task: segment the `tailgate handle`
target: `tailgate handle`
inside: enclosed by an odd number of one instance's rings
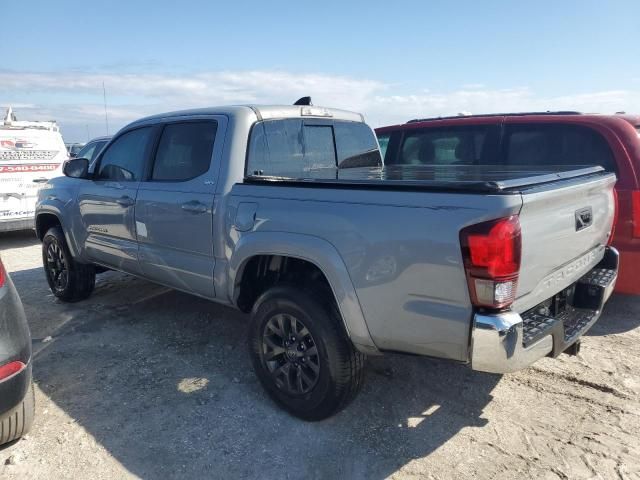
[[[593,221],[593,215],[591,206],[575,211],[575,225],[576,231],[579,231],[590,226]]]
[[[44,183],[48,181],[48,179],[44,177],[39,177],[41,178],[36,178],[31,181],[34,183]]]

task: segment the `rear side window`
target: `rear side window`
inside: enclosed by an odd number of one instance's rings
[[[216,121],[204,121],[202,122],[190,122],[169,124],[164,127],[155,157],[151,179],[162,181],[185,181],[199,176],[207,172],[210,166],[217,127]]]
[[[350,122],[305,121],[297,119],[269,120],[255,124],[251,132],[247,165],[247,174],[262,176],[277,176],[297,178],[335,178],[338,168],[378,165],[382,164],[374,134],[369,127],[362,123]]]
[[[571,125],[530,125],[509,125],[506,130],[505,140],[506,156],[506,164],[511,165],[569,165],[584,166],[599,165],[609,171],[616,171],[613,156],[606,140],[597,132],[587,127]]]
[[[385,158],[385,163],[390,164],[421,165],[472,165],[497,163],[494,136],[490,134],[495,131],[495,127],[489,126],[473,126],[471,127],[456,127],[434,128],[406,131],[399,151],[398,158]]]
[[[101,157],[99,168],[98,179],[103,180],[126,181],[132,181],[139,180],[142,175],[146,151],[149,141],[151,133],[151,127],[143,127],[125,133],[117,138],[108,148]]]

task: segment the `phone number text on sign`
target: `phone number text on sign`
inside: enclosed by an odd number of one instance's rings
[[[60,164],[35,164],[33,165],[0,165],[0,173],[28,172],[54,171]]]

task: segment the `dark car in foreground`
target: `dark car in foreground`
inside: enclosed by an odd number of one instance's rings
[[[487,167],[498,165],[509,167],[536,165],[543,169],[553,166],[599,165],[616,174],[617,218],[612,244],[620,253],[620,268],[616,288],[617,292],[640,295],[640,284],[637,273],[640,269],[640,115],[620,115],[584,114],[577,112],[535,112],[528,113],[494,114],[416,119],[403,124],[376,129],[386,165],[419,165],[442,166],[446,165]]]
[[[0,445],[19,438],[28,432],[33,422],[35,406],[31,366],[31,337],[21,301],[15,288],[0,259]]]

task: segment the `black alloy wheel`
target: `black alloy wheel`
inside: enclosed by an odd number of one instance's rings
[[[341,316],[333,298],[321,293],[319,289],[302,289],[287,283],[272,286],[260,295],[253,306],[248,333],[249,352],[255,373],[268,394],[277,404],[295,416],[308,421],[320,421],[340,411],[353,399],[362,386],[364,375],[364,355],[355,349],[346,333]]]
[[[73,257],[69,249],[62,229],[58,226],[54,226],[47,231],[42,240],[42,260],[47,282],[53,294],[62,301],[69,302],[74,302],[88,298],[95,286],[95,268],[92,264],[80,263]]]
[[[51,283],[57,292],[61,292],[65,290],[67,286],[69,277],[68,272],[68,266],[61,247],[57,242],[50,242],[46,251],[46,271]]]
[[[320,373],[320,362],[315,341],[306,326],[294,316],[288,314],[280,313],[268,320],[264,327],[262,339],[262,351],[263,361],[268,371],[272,376],[278,388],[291,395],[303,395],[312,390],[318,381]]]

